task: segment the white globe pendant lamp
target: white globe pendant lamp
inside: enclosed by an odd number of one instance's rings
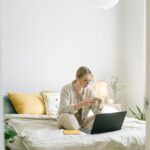
[[[89,0],[91,6],[95,8],[102,9],[108,9],[116,5],[119,1],[120,0]]]

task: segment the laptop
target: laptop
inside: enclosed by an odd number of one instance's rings
[[[109,132],[113,131],[120,130],[124,121],[127,111],[119,111],[121,112],[110,113],[96,114],[96,117],[94,122],[93,125],[92,129],[82,128],[79,130],[88,134],[96,134],[100,133]]]

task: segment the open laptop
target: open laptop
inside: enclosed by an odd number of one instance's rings
[[[86,133],[89,134],[94,134],[108,132],[118,130],[120,130],[124,121],[127,111],[122,111],[120,112],[110,113],[96,114],[96,116],[92,129],[91,129],[84,128],[80,129],[81,131]]]

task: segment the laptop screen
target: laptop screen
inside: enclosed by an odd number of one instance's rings
[[[92,128],[91,134],[98,133],[108,132],[118,130],[120,130],[122,126],[124,119],[126,115],[127,111],[120,111],[122,112],[109,113],[97,114]]]

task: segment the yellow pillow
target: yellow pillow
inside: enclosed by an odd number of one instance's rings
[[[22,114],[31,114],[42,115],[46,113],[44,102],[44,101],[41,95],[39,94],[31,94],[19,93],[9,92],[8,95],[17,113]]]

